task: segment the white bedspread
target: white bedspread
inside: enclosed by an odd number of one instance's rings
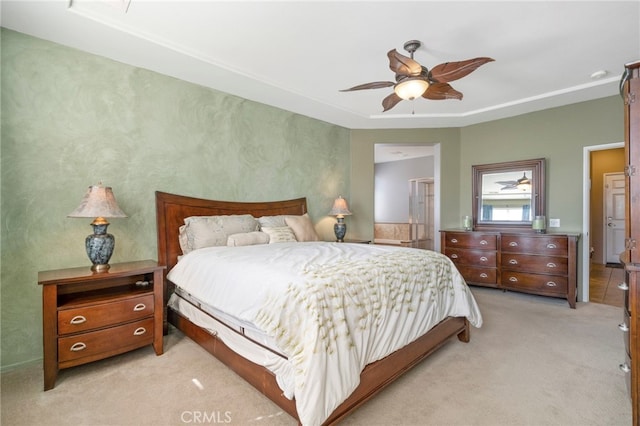
[[[447,257],[436,252],[409,248],[358,244],[310,242],[306,243],[285,243],[239,247],[215,247],[196,250],[183,257],[167,276],[171,281],[197,298],[240,319],[253,323],[273,337],[282,351],[287,355],[289,367],[280,372],[274,371],[287,398],[295,397],[298,414],[303,425],[319,425],[358,386],[360,374],[365,365],[384,357],[421,336],[447,316],[465,316],[475,327],[481,327],[482,319],[477,304],[460,274]]]

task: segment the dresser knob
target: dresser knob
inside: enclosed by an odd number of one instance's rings
[[[76,342],[78,343],[74,343],[71,347],[70,350],[75,352],[84,350],[87,346],[85,343],[81,342]]]
[[[516,277],[512,276],[510,278],[509,276],[509,281],[512,282],[518,282],[518,279]]]
[[[480,274],[480,277],[483,278],[488,278],[488,277],[487,273],[484,273],[484,272]]]
[[[625,373],[629,373],[631,370],[627,363],[625,362],[624,364],[620,364],[619,367],[620,370]]]
[[[519,262],[515,259],[510,259],[509,262],[509,264],[513,265],[517,265],[518,263]]]
[[[489,243],[485,240],[481,240],[480,243],[482,245],[486,245]]]
[[[555,287],[558,285],[555,282],[551,281],[550,281],[546,283],[546,286],[551,287]]]
[[[456,244],[454,243],[458,243],[458,240],[456,238],[452,238],[450,241],[450,242]]]
[[[621,290],[625,290],[623,291],[629,290],[628,284],[626,282],[622,282],[617,287]]]
[[[133,311],[141,311],[145,309],[146,307],[146,305],[142,303],[140,303],[135,306],[134,305]]]
[[[79,315],[74,317],[70,320],[70,324],[75,324],[73,325],[81,324],[87,321],[85,317],[81,315]]]
[[[553,249],[557,248],[557,245],[553,243],[550,243],[545,246],[549,249]]]
[[[545,265],[549,268],[554,268],[558,265],[554,264],[556,263],[550,262]]]
[[[138,336],[142,335],[146,333],[146,329],[143,327],[138,327],[133,333],[133,335]]]
[[[510,247],[517,247],[518,245],[518,243],[514,241],[511,241],[509,244]]]
[[[487,262],[488,260],[489,259],[485,256],[481,256],[479,260],[483,262]]]
[[[457,259],[458,257],[458,255],[454,253],[453,255],[452,253],[450,257],[453,259]]]
[[[629,327],[623,322],[618,325],[619,329],[624,332],[628,332],[629,331]]]

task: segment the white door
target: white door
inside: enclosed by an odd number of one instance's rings
[[[620,263],[619,257],[620,253],[624,251],[625,243],[625,178],[623,173],[604,173],[604,193],[605,201],[604,209],[605,219],[604,236],[605,248],[604,252],[607,263]]]
[[[434,201],[434,184],[432,178],[425,178],[421,179],[413,179],[409,180],[410,190],[409,211],[410,233],[411,247],[433,250],[434,246]]]

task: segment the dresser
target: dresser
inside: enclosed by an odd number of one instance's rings
[[[158,265],[156,261],[143,261],[114,264],[105,272],[94,272],[88,267],[73,268],[38,272],[38,283],[42,285],[43,321],[44,391],[54,388],[59,370],[83,364],[119,354],[151,344],[158,356],[163,353],[163,267]]]
[[[580,234],[549,234],[502,232],[480,232],[457,230],[442,230],[441,235],[441,251],[454,262],[468,284],[491,287],[540,295],[567,299],[570,307],[575,309],[577,282],[577,244]]]
[[[625,293],[625,306],[622,313],[623,321],[619,326],[622,332],[625,345],[624,362],[619,366],[626,374],[626,379],[632,404],[633,425],[640,425],[640,266],[640,61],[626,65],[621,86],[621,93],[624,105],[625,165],[626,186],[625,191],[625,208],[626,212],[625,235],[625,250],[620,257],[625,269],[625,281],[619,286]]]

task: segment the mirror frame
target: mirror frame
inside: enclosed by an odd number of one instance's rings
[[[546,216],[545,170],[545,158],[539,158],[540,159],[525,160],[479,165],[472,165],[473,177],[472,195],[473,221],[473,230],[491,230],[493,231],[504,230],[532,231],[532,221],[480,221],[480,211],[482,188],[482,178],[484,174],[515,171],[532,170],[532,204],[533,206],[532,217],[539,216]]]

